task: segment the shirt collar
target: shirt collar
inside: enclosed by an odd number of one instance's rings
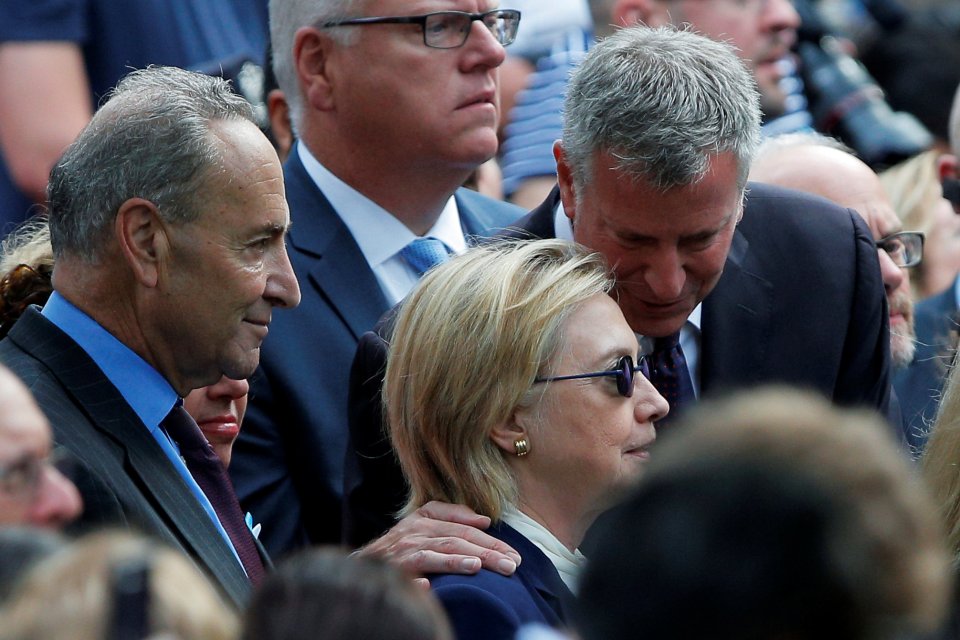
[[[42,314],[71,338],[88,354],[153,434],[178,399],[178,395],[165,378],[142,358],[85,313],[54,291],[42,310]]]
[[[374,269],[391,258],[418,237],[397,218],[336,176],[316,159],[305,145],[297,143],[297,151],[306,171],[330,203],[337,214],[348,228],[369,265]],[[454,253],[463,253],[467,247],[455,198],[451,194],[434,226],[425,235],[441,240]]]

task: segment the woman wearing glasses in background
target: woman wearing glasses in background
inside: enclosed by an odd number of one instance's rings
[[[393,445],[411,487],[407,513],[432,500],[464,504],[493,520],[489,532],[517,550],[524,560],[511,578],[482,569],[476,576],[431,575],[432,589],[446,609],[459,640],[512,638],[520,625],[536,621],[560,628],[564,623],[564,601],[576,587],[576,578],[584,557],[577,550],[589,526],[622,489],[638,479],[655,438],[654,423],[668,412],[668,404],[641,373],[637,340],[609,292],[614,282],[601,256],[572,243],[550,240],[478,247],[443,264],[425,276],[400,309],[391,349],[384,390]]]

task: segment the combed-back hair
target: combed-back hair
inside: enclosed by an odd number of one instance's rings
[[[96,114],[52,169],[48,189],[50,232],[55,257],[59,258],[66,252],[91,262],[97,260],[120,205],[131,198],[142,198],[156,205],[164,219],[171,222],[185,222],[197,218],[206,195],[201,183],[220,165],[222,145],[210,129],[217,121],[246,120],[255,124],[251,107],[243,98],[233,93],[228,82],[222,79],[176,68],[155,66],[132,72],[122,79]]]
[[[634,180],[642,179],[660,190],[697,183],[708,171],[710,158],[731,151],[738,160],[740,182],[744,185],[760,134],[760,102],[755,80],[731,46],[694,33],[668,26],[653,28],[640,26],[621,29],[596,44],[572,75],[565,102],[563,146],[576,186],[582,188],[591,177],[593,154],[604,151],[617,159],[616,169]]]

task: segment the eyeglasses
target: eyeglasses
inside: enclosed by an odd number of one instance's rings
[[[44,458],[38,458],[29,454],[11,462],[0,465],[0,490],[19,499],[32,500],[40,486],[45,472],[49,469],[56,469],[62,472],[62,467],[69,464],[69,458],[64,450],[58,448],[53,450],[49,456]]]
[[[429,47],[443,49],[457,48],[465,44],[474,21],[481,21],[502,46],[510,45],[515,39],[521,15],[519,10],[499,9],[480,13],[471,13],[456,11],[443,11],[414,16],[376,17],[365,17],[349,18],[327,22],[321,25],[325,28],[344,26],[358,26],[374,24],[420,24],[422,29],[424,44]]]
[[[638,364],[634,365],[632,356],[623,356],[617,362],[617,368],[613,370],[570,375],[539,378],[535,379],[535,383],[610,376],[615,376],[616,380],[618,393],[624,397],[631,397],[634,389],[634,374],[639,371],[645,378],[650,379],[650,369],[646,356],[640,356]]]
[[[907,268],[916,266],[922,261],[923,255],[924,233],[904,231],[891,234],[877,241],[876,247],[885,251],[893,261],[896,266]]]

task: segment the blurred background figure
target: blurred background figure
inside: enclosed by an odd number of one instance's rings
[[[441,265],[427,274],[401,307],[392,339],[384,386],[391,439],[410,486],[407,513],[432,500],[463,504],[494,521],[488,532],[516,549],[524,559],[511,578],[485,570],[474,576],[432,575],[431,587],[449,615],[458,639],[512,640],[520,625],[534,621],[561,628],[566,622],[565,601],[575,589],[583,557],[578,548],[588,528],[621,489],[631,485],[641,474],[655,437],[654,422],[667,415],[668,405],[647,379],[646,363],[638,357],[639,344],[610,293],[614,282],[602,257],[566,240],[546,240],[478,247]]]
[[[349,556],[343,551],[330,548],[318,548],[300,552],[288,558],[265,581],[254,595],[243,620],[242,640],[337,640],[349,638],[367,640],[453,640],[453,636],[443,611],[431,593],[421,588],[398,569],[379,560]]]
[[[939,530],[934,505],[880,421],[870,414],[834,409],[818,396],[785,389],[768,389],[731,398],[720,404],[704,405],[690,414],[686,430],[673,430],[657,448],[638,491],[611,514],[594,540],[577,607],[577,628],[585,640],[701,638],[751,640],[845,638],[872,639],[919,638],[941,627],[949,603],[952,567]]]
[[[50,168],[87,122],[110,89],[128,72],[151,64],[176,66],[231,78],[238,93],[259,89],[262,59],[267,39],[267,0],[141,0],[119,3],[109,0],[40,0],[36,2],[0,2],[0,213],[0,237],[25,218],[32,204],[44,202]]]
[[[37,564],[24,579],[0,617],[0,638],[7,640],[136,640],[151,637],[167,637],[179,640],[234,640],[239,629],[236,616],[209,582],[186,557],[161,545],[155,540],[117,532],[102,532],[80,539],[68,548]]]

